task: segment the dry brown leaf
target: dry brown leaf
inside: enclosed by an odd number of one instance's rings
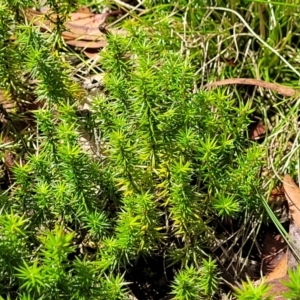
[[[293,247],[293,253],[291,249],[288,249],[288,267],[291,269],[296,269],[299,263],[297,257],[297,256],[300,257],[300,227],[298,227],[295,223],[293,219],[292,219],[290,223],[289,230],[289,235],[291,238],[293,242],[295,247]]]
[[[295,248],[296,254],[299,255],[299,250],[296,248],[299,248],[300,240],[300,190],[293,180],[290,175],[286,174],[283,181],[283,187],[285,194],[289,207],[289,211],[291,219],[289,230],[289,234],[291,237],[296,247]],[[283,259],[279,262],[274,271],[270,273],[267,277],[267,282],[275,279],[280,278],[285,276],[287,272],[287,268],[295,268],[299,263],[289,248]]]
[[[283,280],[288,281],[289,279],[289,277],[287,275],[281,278],[272,280],[268,282],[268,284],[270,287],[270,289],[267,295],[267,296],[271,296],[276,297],[273,299],[280,300],[286,300],[286,297],[283,296],[283,292],[284,293],[290,290],[284,285],[282,283]]]
[[[250,139],[252,140],[256,140],[261,138],[265,135],[266,131],[266,128],[263,122],[261,121],[260,120],[250,132]]]
[[[100,32],[99,27],[104,24],[107,17],[113,13],[97,14],[76,13],[72,13],[69,20],[65,23],[65,27],[69,30],[65,33],[62,34],[71,34],[76,37],[80,37],[81,39],[90,40],[94,40],[99,38],[99,36],[103,36],[103,33]]]
[[[231,78],[233,79],[228,79],[222,80],[208,84],[205,85],[204,88],[209,88],[218,86],[229,85],[233,85],[237,84],[244,85],[252,85],[261,87],[269,89],[275,91],[280,94],[287,97],[291,97],[296,95],[299,94],[299,90],[298,90],[285,86],[279,84],[266,82],[262,80],[255,79],[249,78]]]
[[[69,45],[81,48],[85,48],[96,49],[105,47],[107,45],[107,41],[106,40],[94,41],[85,41],[70,39],[72,40],[68,40],[65,42]]]
[[[283,186],[285,193],[287,201],[288,201],[290,214],[294,221],[297,226],[300,227],[300,190],[299,188],[291,177],[290,175],[286,174],[284,177],[283,182]]]
[[[279,261],[281,260],[287,249],[287,244],[283,237],[279,234],[277,232],[267,231],[262,246],[261,250],[262,254],[262,265],[264,273],[271,273],[277,266]]]
[[[286,199],[287,199],[289,207],[289,211],[291,216],[291,220],[289,229],[289,233],[296,247],[294,250],[299,257],[300,255],[300,251],[296,248],[299,248],[300,240],[300,190],[290,175],[286,174],[283,181],[283,187]],[[289,248],[281,257],[277,254],[277,258],[281,260],[276,264],[276,260],[275,263],[276,266],[272,272],[266,276],[266,280],[270,285],[271,289],[269,293],[277,296],[276,299],[286,299],[280,295],[282,292],[286,291],[287,288],[281,283],[282,279],[287,279],[287,268],[294,268],[298,266],[298,262],[295,256]],[[275,243],[273,247],[267,247],[266,251],[271,252],[279,250],[279,249]],[[272,261],[272,265],[274,266],[274,261]]]
[[[280,260],[274,269],[271,273],[267,275],[266,279],[266,283],[267,282],[284,277],[287,273],[287,267],[288,269],[287,262],[287,257],[288,257],[287,253],[284,253],[280,259]]]
[[[104,34],[99,31],[99,26],[103,25],[107,17],[113,13],[100,14],[74,13],[70,14],[70,18],[66,21],[64,25],[67,30],[63,34],[64,37],[74,38],[72,39],[78,38],[90,40],[99,39],[100,37],[104,37]],[[54,24],[57,20],[57,16],[54,14],[44,14],[40,12],[36,11],[32,9],[28,9],[25,13],[28,20],[29,21],[33,22],[33,24],[39,26],[44,30],[50,31],[54,28]]]
[[[98,60],[96,61],[100,60],[100,56],[98,52],[84,51],[83,52],[89,59]]]
[[[63,36],[67,44],[78,47],[83,48],[101,48],[107,45],[106,37],[105,33],[101,32],[99,29],[105,22],[108,16],[120,14],[120,11],[114,11],[114,12],[99,14],[94,14],[86,12],[78,12],[70,14],[69,18],[64,25],[67,30],[63,32]],[[25,13],[27,19],[35,25],[40,27],[43,30],[50,32],[54,29],[54,23],[57,19],[56,15],[48,12],[47,15],[29,8]]]

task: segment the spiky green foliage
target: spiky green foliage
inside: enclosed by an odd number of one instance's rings
[[[204,259],[202,262],[202,266],[199,270],[193,267],[187,267],[181,270],[176,276],[172,286],[172,290],[171,294],[175,295],[173,299],[179,300],[183,300],[190,299],[188,300],[197,299],[212,299],[218,288],[219,279],[217,275],[217,267],[216,262],[209,258],[208,260]]]
[[[236,288],[236,292],[235,293],[238,299],[241,300],[251,300],[249,299],[261,300],[265,299],[266,300],[270,300],[274,299],[274,296],[268,296],[268,292],[270,289],[265,283],[263,280],[260,284],[259,283],[256,287],[254,284],[249,278],[247,278],[247,282],[242,282],[242,287],[240,288]]]
[[[0,29],[1,41],[0,68],[1,88],[16,101],[23,100],[22,95],[30,94],[34,108],[21,120],[28,122],[20,131],[13,119],[9,119],[14,139],[23,141],[14,144],[20,158],[12,168],[14,185],[0,196],[1,211],[0,222],[0,295],[7,299],[130,299],[130,290],[126,278],[129,268],[138,261],[158,256],[175,269],[175,278],[169,285],[174,299],[213,299],[221,288],[217,251],[225,251],[219,245],[230,235],[228,231],[220,229],[225,224],[235,224],[239,230],[244,224],[244,220],[257,220],[263,209],[261,198],[262,184],[258,175],[266,161],[264,147],[249,141],[248,130],[254,110],[251,101],[245,101],[241,95],[228,93],[224,90],[203,90],[200,85],[217,75],[206,68],[219,52],[219,36],[229,56],[237,54],[233,51],[230,22],[236,22],[236,14],[230,16],[214,13],[213,22],[207,15],[210,11],[196,1],[179,1],[176,5],[168,1],[149,1],[145,3],[152,13],[123,23],[126,33],[120,36],[108,33],[109,45],[102,51],[99,65],[104,73],[104,93],[93,97],[89,114],[83,117],[78,111],[79,102],[86,96],[78,84],[74,82],[62,39],[63,23],[76,6],[69,1],[46,1],[59,17],[50,35],[24,22],[21,10],[32,4],[28,1],[7,1],[0,5]],[[240,299],[261,299],[268,289],[263,285],[255,287],[249,282],[236,292]],[[79,141],[83,134],[100,134],[95,139],[97,155],[92,157],[83,148]],[[267,67],[270,59],[284,69],[274,54],[268,53],[268,57],[260,62],[258,70],[264,70],[265,79],[274,74]],[[237,71],[224,66],[221,76],[233,76]],[[268,36],[274,43],[277,38],[270,29]],[[242,74],[249,76],[253,70],[242,68]],[[34,83],[33,92],[27,89],[28,80]],[[240,38],[241,48],[245,47],[246,39]],[[281,21],[293,22],[281,15]],[[253,18],[253,25],[256,29],[258,20]],[[12,28],[15,40],[10,40]],[[1,157],[5,158],[5,144]],[[8,117],[16,116],[8,112]]]
[[[93,103],[94,122],[103,132],[102,144],[107,155],[103,159],[103,165],[114,173],[114,181],[122,193],[122,208],[117,226],[116,245],[120,249],[116,252],[128,256],[121,248],[143,254],[150,253],[163,243],[165,237],[176,236],[184,243],[179,247],[172,243],[169,249],[171,257],[175,258],[177,250],[182,253],[176,259],[184,264],[201,257],[201,253],[213,240],[212,213],[223,217],[235,218],[241,215],[239,205],[243,207],[242,215],[255,208],[260,209],[260,202],[252,193],[254,186],[258,187],[256,175],[261,165],[261,148],[251,146],[247,141],[245,130],[250,121],[248,117],[251,112],[247,105],[241,102],[228,99],[225,95],[218,93],[206,93],[194,90],[194,70],[191,58],[183,58],[178,54],[165,48],[162,38],[150,39],[140,27],[133,30],[135,39],[109,35],[110,46],[102,53],[102,63],[106,73],[104,81],[108,95],[104,97],[97,97]],[[170,226],[163,222],[166,217]]]
[[[211,259],[202,261],[217,237],[214,231],[214,223],[218,213],[227,218],[238,218],[248,211],[259,207],[259,202],[249,194],[252,185],[258,185],[255,176],[260,166],[260,152],[249,144],[245,133],[251,112],[245,103],[229,99],[224,94],[212,92],[206,93],[195,88],[193,58],[183,57],[174,50],[179,49],[180,44],[178,39],[171,44],[168,36],[162,38],[158,33],[152,37],[143,27],[136,27],[132,25],[127,37],[109,36],[109,45],[102,55],[102,66],[106,73],[105,80],[106,97],[96,97],[93,102],[92,113],[88,121],[91,127],[101,131],[100,148],[101,156],[96,161],[85,153],[78,142],[82,123],[76,113],[76,106],[82,94],[81,90],[71,79],[68,65],[58,56],[56,39],[51,36],[47,39],[32,27],[21,27],[16,31],[18,51],[24,55],[24,65],[31,78],[38,83],[34,91],[41,108],[35,109],[33,116],[37,126],[34,136],[35,151],[30,152],[24,157],[27,163],[21,162],[13,168],[15,185],[8,202],[3,203],[5,216],[1,223],[4,229],[12,221],[11,228],[23,228],[15,233],[3,231],[8,236],[1,241],[7,252],[15,253],[17,258],[5,263],[3,271],[9,282],[3,293],[9,296],[12,285],[20,297],[46,298],[91,299],[107,295],[112,299],[125,297],[124,279],[119,272],[141,256],[146,257],[162,251],[168,252],[167,260],[172,264],[179,262],[183,266],[203,263],[199,286],[201,293],[211,297],[217,289],[216,264]],[[222,208],[215,203],[220,192],[224,193]],[[93,245],[96,252],[92,257],[86,249],[87,245]],[[243,167],[252,164],[251,172],[243,173]],[[240,205],[244,207],[242,215],[236,208]],[[244,179],[248,186],[238,185]],[[166,23],[160,28],[170,30]]]
[[[297,268],[294,270],[288,270],[289,280],[287,281],[282,281],[282,282],[289,290],[288,292],[284,293],[284,296],[288,299],[295,300],[299,300],[300,298],[299,294],[300,290],[300,268],[298,265]]]

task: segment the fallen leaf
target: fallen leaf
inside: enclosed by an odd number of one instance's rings
[[[286,174],[284,177],[283,188],[285,195],[289,207],[290,219],[289,234],[291,238],[294,245],[293,249],[296,253],[294,254],[291,249],[288,249],[282,256],[276,255],[277,262],[272,261],[272,266],[276,265],[274,269],[266,277],[265,282],[269,282],[270,288],[269,295],[276,295],[276,299],[287,299],[281,295],[283,292],[287,291],[287,287],[282,284],[282,279],[288,280],[287,271],[288,267],[292,269],[297,267],[299,263],[295,256],[300,256],[300,190],[290,175]],[[280,246],[275,243],[270,236],[266,238],[265,243],[272,243],[265,246],[264,245],[262,249],[266,251],[271,253],[278,250]]]
[[[68,20],[64,24],[66,31],[63,32],[62,35],[66,43],[73,46],[86,49],[91,48],[102,48],[107,45],[106,34],[100,31],[99,28],[103,27],[107,17],[120,14],[120,11],[115,11],[107,13],[99,14],[94,14],[87,11],[81,12],[71,13]],[[42,30],[50,32],[52,31],[58,18],[56,14],[49,12],[46,14],[31,9],[24,11],[28,21],[33,23],[34,25],[39,26]],[[124,33],[124,30],[119,30],[109,29],[113,33]]]
[[[296,256],[300,257],[300,228],[295,224],[294,220],[291,220],[289,228],[289,235],[294,243],[294,245],[297,247],[293,247],[293,251],[297,252],[296,253]],[[288,252],[288,267],[291,269],[296,269],[299,263],[297,259],[294,254],[293,254],[291,249],[289,249]]]
[[[262,254],[262,266],[264,273],[271,273],[277,266],[279,261],[281,260],[285,253],[287,249],[287,244],[284,239],[281,235],[275,232],[269,231],[267,231],[266,234],[265,238],[264,238],[261,250]]]
[[[266,278],[266,282],[267,282],[284,277],[287,273],[287,267],[288,269],[287,262],[287,256],[288,258],[287,251],[280,259],[277,264],[273,271],[269,274],[268,274]]]
[[[274,268],[275,273],[271,272],[267,277],[267,280],[279,278],[281,277],[276,277],[281,274],[286,273],[286,268],[288,267],[292,269],[298,267],[298,261],[297,256],[300,257],[300,209],[299,211],[300,205],[300,190],[290,175],[286,174],[283,180],[283,188],[285,195],[285,197],[288,202],[290,218],[289,233],[290,238],[291,236],[291,241],[293,245],[293,250],[289,248],[285,256],[284,261],[281,261],[275,269]]]
[[[283,186],[285,193],[289,206],[289,210],[292,218],[297,226],[300,228],[300,190],[293,180],[290,175],[286,174],[284,177],[283,182]]]
[[[271,296],[275,297],[276,300],[286,300],[286,297],[283,296],[283,292],[284,293],[290,290],[285,286],[282,283],[283,280],[287,280],[286,281],[289,279],[288,275],[285,276],[281,278],[275,279],[274,279],[268,282],[270,289],[267,295],[265,296]]]
[[[291,268],[295,268],[298,264],[298,259],[300,256],[300,209],[299,211],[300,203],[300,190],[293,180],[290,175],[286,174],[283,181],[283,189],[285,194],[285,198],[287,199],[290,218],[289,235],[291,238],[293,246],[292,248],[294,252],[290,249],[288,251],[288,266]]]
[[[93,52],[89,50],[93,50],[92,49],[88,49],[89,51],[83,51],[83,52],[89,59],[93,59],[94,61],[98,61],[100,60],[100,56],[98,50],[97,52]]]
[[[65,26],[68,31],[64,32],[63,35],[71,35],[76,38],[80,37],[82,39],[89,40],[93,40],[98,37],[101,33],[98,26],[104,25],[105,21],[108,16],[114,13],[93,14],[81,13],[72,13],[70,16],[70,20],[66,21]]]
[[[72,40],[68,40],[65,42],[69,45],[77,47],[82,48],[96,49],[105,47],[107,45],[107,41],[106,40],[94,41],[84,41],[73,39]]]
[[[255,126],[254,128],[250,130],[250,139],[252,140],[256,140],[261,138],[264,137],[264,136],[266,132],[266,128],[263,122],[261,121],[259,121]]]

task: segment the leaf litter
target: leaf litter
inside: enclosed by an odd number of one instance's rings
[[[66,44],[72,46],[79,48],[83,48],[87,53],[88,58],[97,54],[92,51],[87,51],[90,49],[99,49],[105,47],[107,44],[106,33],[100,30],[102,27],[105,28],[107,18],[111,16],[116,16],[121,14],[121,10],[98,14],[91,13],[88,9],[84,9],[69,15],[69,17],[64,24],[66,30],[62,32],[62,35]],[[32,9],[27,9],[24,13],[28,21],[33,23],[34,25],[39,26],[42,31],[51,32],[55,28],[55,23],[58,19],[56,15],[50,11],[43,12]],[[126,34],[124,29],[111,28],[109,32],[123,35]]]
[[[280,237],[282,244],[282,249],[278,248],[276,250],[278,251],[275,257],[277,264],[271,272],[267,275],[266,280],[271,287],[270,294],[275,294],[277,295],[287,291],[287,289],[283,284],[282,286],[282,281],[287,279],[287,270],[296,268],[298,264],[299,251],[300,247],[300,190],[290,175],[286,174],[283,180],[283,187],[285,195],[288,205],[290,218],[289,231],[289,235],[293,244],[293,250],[288,248],[283,254],[284,247],[286,247],[286,243],[284,242],[282,237]],[[272,245],[276,245],[275,239],[269,241]],[[286,299],[283,296],[276,299]],[[268,240],[264,241],[268,243]],[[272,263],[274,264],[274,260]]]

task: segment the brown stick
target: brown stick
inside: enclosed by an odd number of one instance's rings
[[[240,85],[252,85],[261,87],[269,89],[275,91],[280,94],[287,97],[291,97],[297,95],[299,95],[299,91],[300,90],[285,86],[279,84],[266,82],[262,80],[247,78],[234,78],[230,79],[227,79],[219,81],[218,81],[208,84],[205,85],[204,88],[209,88],[218,86],[229,85],[239,84]]]

